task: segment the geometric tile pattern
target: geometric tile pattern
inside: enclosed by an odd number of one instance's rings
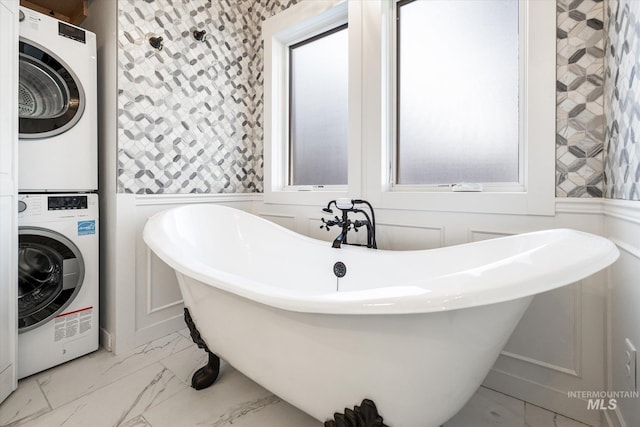
[[[258,23],[264,19],[262,13],[274,13],[294,2],[266,0],[258,2],[226,0],[155,1],[125,0],[118,4],[118,191],[137,194],[249,192],[262,191],[262,156],[256,157],[256,153],[262,153],[262,116],[261,53],[262,47]],[[156,51],[147,43],[150,36],[163,36],[164,48]],[[207,30],[205,42],[196,41],[192,34],[196,30]]]
[[[118,191],[138,194],[181,193],[263,192],[263,48],[260,28],[265,19],[295,4],[300,0],[257,0],[253,1],[211,0],[120,0],[118,8]],[[557,0],[557,125],[556,148],[556,195],[560,197],[602,197],[604,184],[603,148],[605,129],[603,101],[604,60],[603,2],[596,0]],[[163,36],[165,49],[157,51],[147,44],[149,36]],[[191,34],[196,29],[208,31],[205,42],[197,42]]]
[[[640,50],[640,0],[609,0],[607,10],[607,22],[606,75],[605,93],[607,112],[607,123],[605,139],[606,149],[605,169],[606,179],[605,197],[615,199],[640,200]]]
[[[603,2],[594,0],[557,0],[557,42],[556,115],[556,197],[602,197],[604,184],[603,153],[605,125],[603,98],[604,76],[604,32],[603,27],[604,13]]]

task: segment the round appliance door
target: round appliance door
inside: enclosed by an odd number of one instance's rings
[[[35,227],[19,227],[18,270],[18,326],[19,332],[24,332],[32,329],[48,321],[63,311],[74,299],[77,295],[83,282],[85,269],[83,257],[76,245],[63,235],[51,230]]]
[[[83,114],[85,106],[85,98],[83,89],[77,77],[69,67],[53,53],[38,45],[21,39],[19,45],[19,138],[42,138],[55,136],[68,130],[76,124]]]

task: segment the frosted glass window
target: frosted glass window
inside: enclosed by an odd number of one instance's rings
[[[345,25],[290,47],[290,185],[347,185],[348,59],[348,43],[346,25]]]
[[[398,37],[397,172],[396,182],[400,184],[448,184],[464,182],[499,183],[517,183],[519,179],[519,118],[518,0],[418,0],[398,3]]]

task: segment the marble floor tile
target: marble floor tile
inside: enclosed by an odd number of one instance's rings
[[[18,390],[0,405],[0,426],[21,427],[91,426],[146,427],[189,427],[199,425],[215,427],[322,427],[323,424],[282,400],[248,378],[223,361],[219,377],[214,386],[198,392],[190,387],[192,373],[207,362],[207,354],[191,342],[187,329],[142,346],[129,353],[115,356],[104,349],[20,381]],[[589,427],[578,422],[495,391],[481,387],[463,409],[443,426],[451,427]]]
[[[240,420],[243,427],[285,426],[308,427],[322,427],[321,423],[308,415],[264,390],[264,397],[248,402],[236,398],[238,404],[225,410],[209,425],[216,426],[227,426],[236,425]],[[190,386],[192,374],[207,363],[208,355],[194,344],[189,347],[162,360],[161,363],[169,369],[186,384]],[[235,370],[224,361],[221,361],[221,371],[219,380],[214,387],[219,387],[224,377],[230,388],[243,387],[243,382],[251,381]],[[148,415],[150,419],[157,419],[155,413],[163,411],[159,408]],[[207,403],[207,396],[201,402],[205,407],[218,404],[213,402]],[[263,389],[259,385],[252,382],[252,389]],[[194,394],[205,393],[204,391],[194,391]],[[205,409],[205,414],[211,409]]]
[[[119,427],[152,427],[144,418],[143,416],[138,416],[120,425]]]
[[[168,400],[174,395],[188,388],[165,367],[159,363],[155,363],[106,386],[55,409],[31,422],[17,425],[32,427],[43,427],[74,426],[83,427],[90,426],[94,427],[121,426],[142,426],[150,424],[145,419],[139,416],[144,412]],[[185,407],[181,411],[186,413]],[[172,424],[176,426],[186,424]]]
[[[151,342],[125,354],[115,356],[111,353],[101,349],[101,350],[33,376],[37,380],[51,405],[54,409],[74,400],[83,395],[98,389],[182,350],[193,344],[178,332]]]
[[[552,412],[534,405],[525,402],[525,427],[589,427],[588,425]]]
[[[214,386],[199,391],[189,388],[177,393],[169,400],[146,411],[142,414],[153,427],[182,425],[187,426],[203,425],[219,427],[237,425],[244,425],[244,420],[248,415],[259,414],[272,405],[280,403],[280,399],[237,371],[227,364],[223,363],[221,367],[220,375]],[[188,407],[188,411],[183,410]]]
[[[0,407],[0,426],[4,426],[9,425],[23,419],[32,419],[51,410],[49,405],[36,380],[32,378],[28,378],[19,381],[17,390],[12,393]]]
[[[191,340],[190,333],[189,329],[185,327],[177,332],[186,338],[187,338],[190,340]]]
[[[242,418],[242,427],[255,427],[278,426],[313,427],[323,427],[323,423],[296,408],[284,401],[280,400],[265,407],[260,411],[248,413]],[[221,426],[226,426],[231,424],[223,424]]]
[[[443,427],[524,427],[524,402],[501,393],[482,387],[480,387],[463,409],[457,413],[454,417],[445,423]]]
[[[190,385],[192,376],[195,371],[208,363],[208,354],[203,350],[199,348],[193,342],[191,345],[179,352],[173,354],[161,360],[162,364],[172,371],[172,373],[182,380],[185,384]],[[223,360],[221,363],[225,363]]]

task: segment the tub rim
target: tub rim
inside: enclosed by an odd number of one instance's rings
[[[476,246],[480,249],[497,244],[502,240],[525,239],[529,237],[546,237],[549,241],[545,244],[486,265],[428,279],[410,286],[393,286],[336,292],[334,286],[325,293],[307,293],[262,283],[206,264],[175,249],[178,245],[162,245],[171,242],[170,236],[161,237],[163,221],[180,210],[199,209],[223,212],[256,221],[314,245],[320,245],[334,251],[327,242],[299,234],[251,213],[225,206],[206,204],[177,206],[157,213],[148,219],[143,230],[143,240],[157,256],[177,272],[217,288],[257,302],[285,310],[296,312],[335,314],[402,314],[435,312],[459,309],[508,301],[544,292],[579,281],[607,267],[619,257],[619,251],[611,241],[603,237],[567,228],[537,231],[441,248],[407,251],[386,251],[378,248],[377,253],[402,253],[418,255],[447,251],[455,252],[456,248]],[[540,250],[544,248],[556,253],[571,237],[578,242],[570,246],[576,250],[566,254],[560,263],[556,254],[541,254]],[[538,263],[555,262],[554,269],[532,267],[530,260],[535,255]],[[342,247],[341,251],[360,252],[364,254],[372,249],[353,247]],[[480,287],[473,285],[480,277],[492,285]],[[578,256],[574,251],[583,251],[586,255]]]

